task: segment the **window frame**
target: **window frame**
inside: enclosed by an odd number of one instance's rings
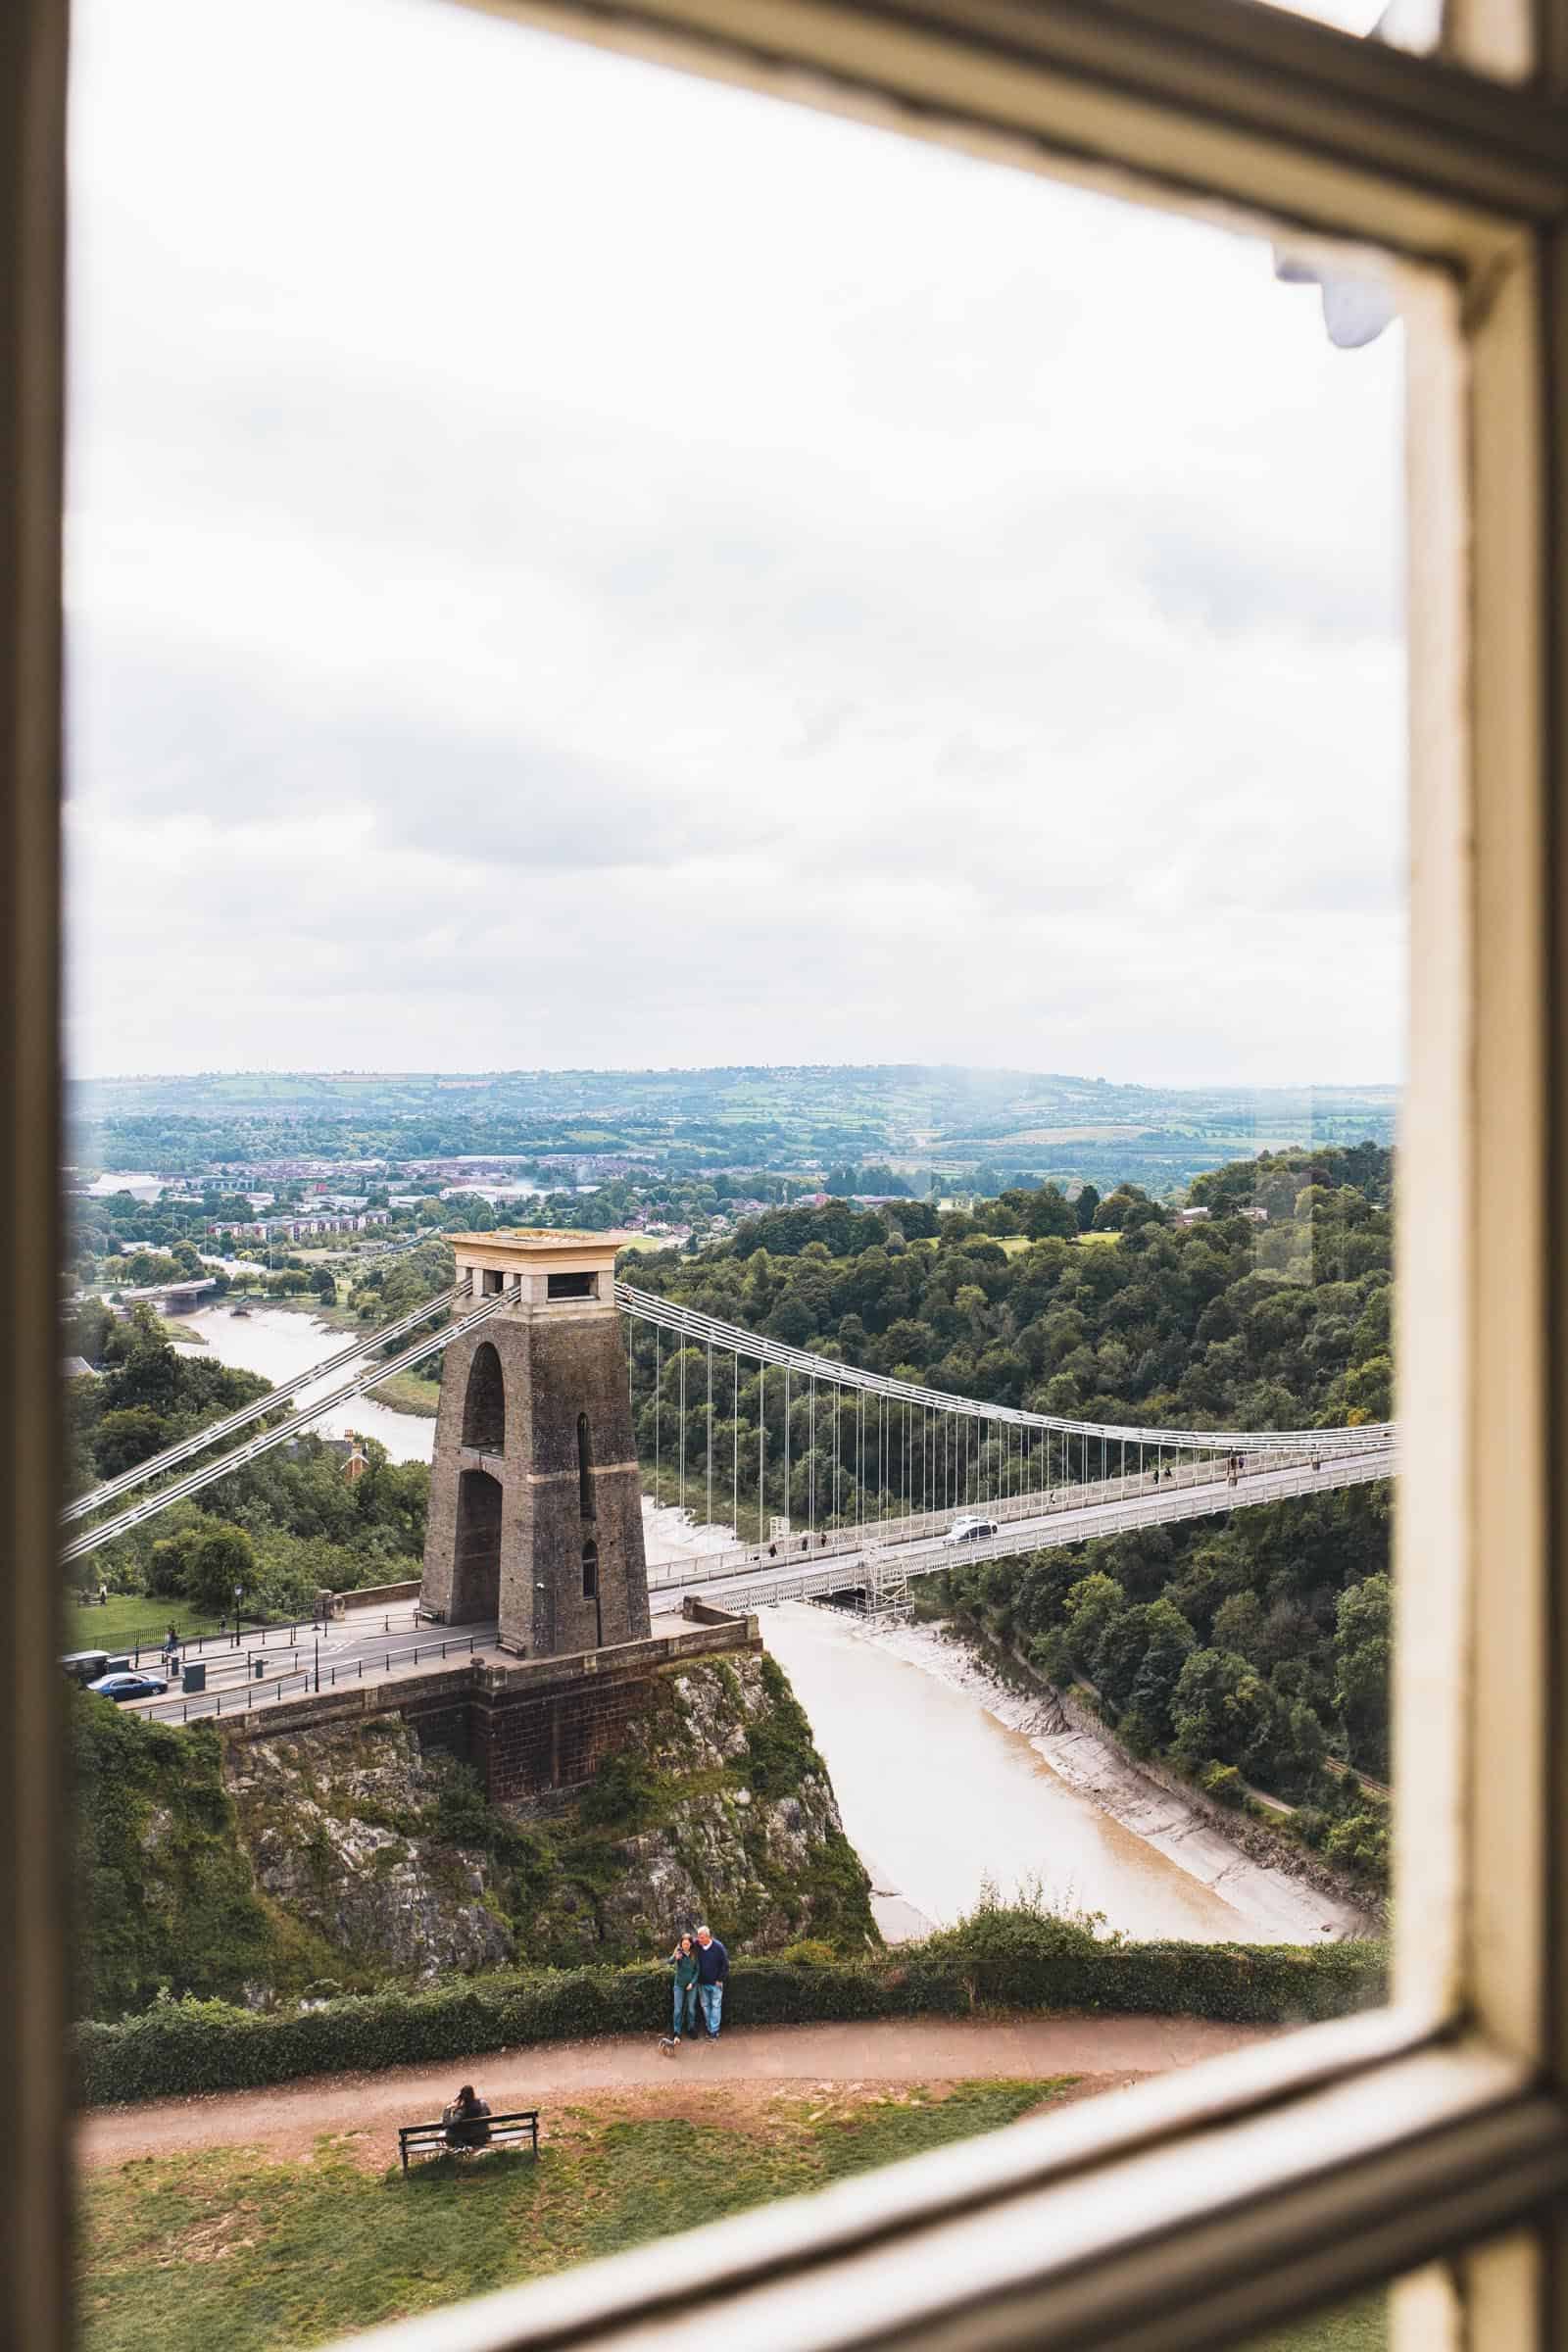
[[[467,0],[522,22],[1229,224],[1359,241],[1394,260],[1410,329],[1411,1058],[1398,1200],[1399,1585],[1423,1602],[1401,1622],[1396,1669],[1399,1908],[1394,2005],[1127,2094],[572,2274],[355,2339],[364,2352],[638,2344],[716,2318],[760,2343],[1163,2347],[1229,2340],[1362,2284],[1445,2257],[1449,2279],[1395,2298],[1399,2352],[1520,2352],[1568,2340],[1568,1876],[1550,1867],[1568,1834],[1568,1254],[1552,1234],[1568,1186],[1568,0],[1454,0],[1447,59],[1405,57],[1246,0]],[[0,828],[0,1224],[13,1312],[0,1326],[0,1599],[17,1672],[0,1740],[0,1827],[20,1894],[0,1915],[0,2013],[17,2127],[0,2141],[0,2204],[9,2236],[0,2338],[55,2352],[67,2343],[61,1716],[55,1650],[58,847],[67,0],[12,0],[0,45],[0,702],[8,755]]]

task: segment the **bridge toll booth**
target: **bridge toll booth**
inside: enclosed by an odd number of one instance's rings
[[[567,1654],[648,1637],[650,1622],[639,1475],[630,1413],[627,1368],[613,1293],[614,1259],[622,1235],[536,1229],[452,1236],[460,1291],[500,1301],[492,1317],[448,1347],[444,1356],[433,1461],[421,1599],[433,1616],[452,1625],[499,1620],[501,1644],[528,1658]]]

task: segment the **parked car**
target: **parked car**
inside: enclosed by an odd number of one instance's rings
[[[87,1685],[88,1690],[120,1703],[141,1698],[161,1695],[167,1692],[169,1685],[162,1677],[145,1673],[124,1671],[102,1675]]]
[[[62,1657],[59,1662],[64,1672],[74,1681],[85,1686],[104,1675],[109,1668],[110,1654],[107,1650],[98,1649],[70,1653]]]
[[[945,1546],[953,1546],[993,1537],[998,1533],[998,1524],[990,1519],[972,1515],[963,1515],[955,1520],[951,1529],[941,1540]]]

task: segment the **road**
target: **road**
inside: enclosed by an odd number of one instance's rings
[[[1109,1496],[1004,1522],[994,1537],[953,1547],[927,1533],[901,1541],[897,1522],[882,1523],[875,1544],[841,1548],[822,1558],[782,1546],[775,1562],[752,1554],[744,1565],[705,1567],[700,1561],[678,1573],[650,1576],[654,1608],[674,1611],[687,1590],[743,1614],[783,1601],[855,1591],[889,1573],[926,1576],[962,1559],[992,1559],[1074,1544],[1143,1526],[1204,1517],[1393,1475],[1398,1465],[1393,1448],[1341,1462],[1327,1456],[1319,1470],[1299,1464],[1246,1472],[1233,1487],[1223,1476],[1204,1483]],[[313,1690],[411,1676],[443,1659],[495,1651],[496,1624],[445,1628],[417,1625],[412,1604],[393,1611],[353,1612],[323,1629],[294,1628],[294,1639],[253,1637],[235,1648],[205,1646],[210,1685],[205,1694],[138,1702],[138,1712],[180,1723],[270,1703]]]
[[[996,1537],[954,1546],[924,1535],[906,1543],[886,1534],[874,1548],[879,1569],[905,1569],[911,1577],[936,1572],[956,1560],[1009,1557],[1024,1551],[1069,1545],[1142,1526],[1225,1514],[1233,1510],[1389,1477],[1397,1469],[1396,1455],[1391,1447],[1341,1464],[1327,1457],[1319,1471],[1300,1465],[1245,1473],[1233,1487],[1224,1477],[1168,1491],[1152,1491],[1041,1513],[1002,1524]],[[749,1609],[786,1598],[808,1598],[865,1583],[867,1554],[862,1547],[812,1563],[808,1550],[781,1556],[777,1562],[710,1572],[688,1572],[678,1580],[681,1591],[700,1588],[704,1597]]]
[[[237,1646],[216,1646],[210,1638],[200,1655],[208,1667],[208,1688],[203,1693],[133,1702],[135,1711],[157,1720],[184,1723],[260,1707],[315,1690],[394,1679],[427,1671],[431,1665],[495,1651],[495,1623],[450,1629],[416,1624],[412,1603],[395,1610],[350,1611],[344,1619],[319,1628],[305,1626],[247,1638]]]

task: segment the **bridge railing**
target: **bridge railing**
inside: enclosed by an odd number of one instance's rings
[[[650,1591],[671,1590],[759,1567],[782,1566],[798,1555],[802,1562],[858,1552],[870,1544],[903,1544],[945,1534],[959,1516],[984,1516],[1003,1522],[1042,1518],[1110,1500],[1194,1488],[1210,1489],[1225,1476],[1219,1457],[1179,1456],[1147,1464],[1145,1470],[1025,1492],[1003,1497],[954,1501],[941,1508],[824,1529],[801,1530],[763,1543],[730,1544],[649,1564]],[[1248,1456],[1241,1478],[1254,1477],[1285,1467],[1309,1465],[1309,1449],[1292,1447]]]
[[[323,1692],[378,1679],[398,1667],[473,1656],[481,1637],[447,1633],[399,1648],[376,1650],[348,1659],[315,1659],[310,1666],[286,1670],[274,1678],[244,1677],[223,1688],[151,1702],[135,1711],[161,1721],[181,1723],[252,1712],[290,1695]]]
[[[1211,1491],[1165,1491],[1160,1494],[1106,1501],[1093,1535],[1112,1535],[1135,1527],[1220,1515],[1235,1509],[1256,1507],[1301,1494],[1371,1482],[1393,1475],[1395,1463],[1391,1455],[1336,1461],[1315,1472],[1309,1465],[1283,1476],[1242,1478],[1219,1506]],[[740,1614],[794,1599],[815,1599],[834,1592],[855,1589],[853,1569],[826,1561],[816,1567],[782,1568],[754,1582],[726,1589],[723,1605]],[[965,1544],[959,1556],[966,1562],[1013,1557],[1024,1551],[1088,1541],[1082,1528],[1037,1525]],[[900,1549],[910,1579],[937,1573],[952,1564],[956,1554],[938,1542],[906,1542]]]

